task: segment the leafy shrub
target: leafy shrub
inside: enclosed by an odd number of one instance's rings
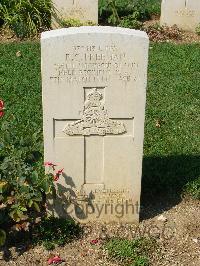
[[[80,235],[82,231],[79,225],[77,224],[72,220],[67,220],[63,218],[49,217],[50,218],[43,219],[39,224],[34,227],[33,232],[33,237],[35,242],[38,243],[42,243],[46,249],[50,250],[55,248],[55,245],[61,246],[67,243],[73,239],[74,238]]]
[[[145,6],[145,7],[148,11],[148,12],[152,17],[152,15],[156,15],[156,16],[160,15],[161,11],[161,0],[143,0],[143,2]]]
[[[151,253],[155,250],[156,244],[154,240],[145,238],[137,239],[136,240],[118,239],[115,238],[110,240],[105,244],[105,248],[107,251],[109,256],[110,256],[119,260],[123,260],[123,262],[127,264],[128,262],[130,266],[140,266],[138,265],[144,266],[148,266],[149,262],[148,258]]]
[[[150,12],[154,12],[152,6],[152,1],[148,0],[128,0],[124,1],[120,0],[100,0],[99,3],[99,8],[100,20],[105,24],[119,25],[123,19],[123,18],[128,16],[130,21],[131,16],[134,16],[134,20],[135,20],[137,15],[137,20],[142,21],[150,18],[151,14]],[[133,28],[133,24],[130,24],[126,22],[126,26]],[[155,0],[154,3],[157,7],[159,4],[158,0]]]
[[[99,13],[101,18],[103,22],[111,24],[116,25],[120,22],[120,18],[118,13],[117,4],[117,0],[100,0],[99,3]]]
[[[45,166],[49,167],[49,172],[45,175],[43,163],[41,159],[42,155],[42,142],[40,130],[35,132],[30,135],[25,133],[22,126],[20,124],[21,136],[19,139],[19,120],[13,116],[8,117],[6,114],[5,118],[11,122],[1,122],[0,149],[0,245],[5,245],[6,233],[8,234],[7,241],[9,245],[14,243],[30,241],[32,238],[37,243],[42,243],[48,250],[52,249],[57,245],[63,245],[73,237],[78,235],[80,231],[78,226],[72,221],[68,221],[64,219],[52,218],[45,219],[46,213],[45,209],[46,197],[49,193],[55,196],[55,187],[54,182],[58,180],[64,169],[55,172],[57,166],[50,162],[46,162]]]
[[[16,132],[17,124],[18,120],[13,117],[10,119],[10,123],[4,121],[0,129],[1,133],[0,138],[0,227],[8,232],[11,227],[17,230],[29,230],[29,226],[33,223],[37,217],[44,210],[46,195],[54,192],[54,182],[57,177],[50,173],[45,175],[43,166],[38,163],[38,159],[41,155],[40,150],[41,142],[40,131],[33,133],[31,137],[25,135],[20,138],[17,137]]]
[[[37,35],[40,31],[45,29],[49,29],[51,24],[51,10],[53,10],[51,0],[36,0],[32,1],[22,0],[21,1],[15,0],[1,0],[0,7],[0,16],[4,22],[4,24],[12,29],[18,37],[22,38]]]
[[[141,22],[137,20],[137,13],[132,14],[134,15],[130,15],[122,18],[119,24],[120,28],[121,27],[136,29],[141,29],[142,25],[142,23]]]

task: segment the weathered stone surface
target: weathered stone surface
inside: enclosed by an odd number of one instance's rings
[[[42,46],[42,68],[44,127],[45,161],[52,161],[65,170],[57,185],[59,196],[57,200],[52,200],[48,209],[58,215],[68,217],[68,214],[81,222],[87,222],[93,220],[105,221],[138,222],[139,215],[144,128],[148,51],[148,37],[144,32],[127,29],[108,27],[79,27],[52,31],[43,33],[41,42]]]
[[[82,22],[87,22],[89,21],[98,24],[98,0],[53,0],[53,3],[58,17],[65,20],[72,19],[76,19],[81,21]],[[57,28],[59,24],[57,24],[54,19],[52,23],[53,28]]]
[[[195,31],[196,27],[200,24],[200,1],[198,0],[162,0],[161,13],[161,25],[165,25],[170,26],[176,25],[181,29],[188,31]]]

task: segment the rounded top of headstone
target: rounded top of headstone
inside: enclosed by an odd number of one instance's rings
[[[42,33],[41,38],[42,40],[51,38],[56,37],[57,37],[82,33],[89,34],[94,33],[101,34],[113,34],[128,35],[148,39],[148,37],[146,33],[142,31],[126,28],[117,27],[103,26],[84,26],[80,27],[76,27],[64,28],[55,30],[47,31]]]

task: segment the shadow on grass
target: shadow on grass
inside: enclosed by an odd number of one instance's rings
[[[142,194],[141,195],[141,220],[151,218],[161,213],[166,210],[168,210],[179,203],[182,199],[182,193],[185,185],[189,182],[191,182],[200,176],[200,156],[178,155],[180,156],[156,157],[144,157],[143,162]]]

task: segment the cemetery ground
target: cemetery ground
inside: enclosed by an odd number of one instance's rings
[[[151,265],[199,265],[200,230],[199,185],[200,181],[199,132],[199,96],[200,78],[199,65],[200,45],[196,44],[150,43],[150,50],[146,118],[142,186],[142,204],[141,222],[139,226],[114,224],[110,225],[91,224],[84,226],[74,240],[62,247],[56,245],[56,249],[48,252],[41,246],[26,245],[24,241],[4,251],[4,260],[0,260],[0,265],[47,265],[47,259],[58,254],[64,261],[62,265],[148,265],[148,260]],[[0,44],[0,51],[1,64],[0,73],[1,98],[4,99],[6,107],[5,115],[0,122],[6,121],[7,125],[0,131],[6,134],[8,128],[10,133],[6,138],[10,138],[17,151],[23,153],[30,151],[32,163],[40,173],[43,162],[42,121],[41,85],[40,68],[40,44],[36,41],[30,42]],[[15,161],[20,154],[12,154]],[[44,229],[53,233],[56,228],[49,229]]]

